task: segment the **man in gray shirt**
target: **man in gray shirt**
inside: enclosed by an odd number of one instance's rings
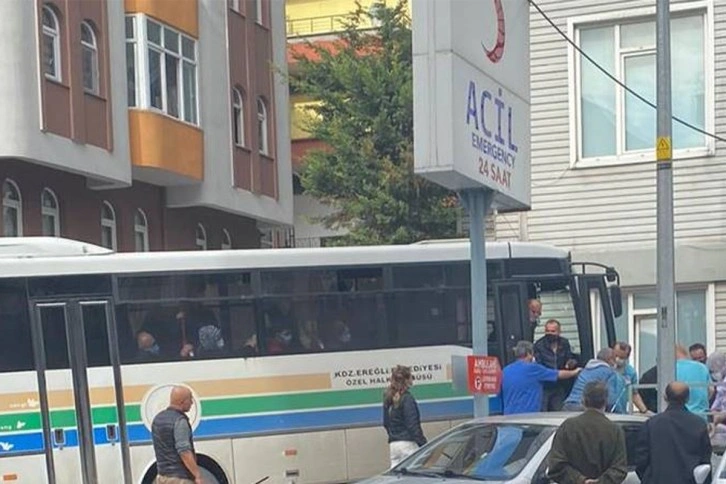
[[[153,445],[156,457],[158,474],[156,484],[203,484],[199,467],[197,466],[191,427],[186,413],[190,410],[193,403],[193,397],[191,392],[187,387],[176,386],[172,389],[169,407],[154,418],[152,425],[152,433]]]

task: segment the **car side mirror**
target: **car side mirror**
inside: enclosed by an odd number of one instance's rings
[[[697,484],[701,484],[705,483],[711,471],[711,465],[707,464],[703,464],[696,467],[693,471],[693,475],[694,479]]]

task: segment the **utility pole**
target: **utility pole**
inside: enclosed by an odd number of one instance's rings
[[[657,0],[656,14],[657,50],[656,56],[657,68],[657,139],[656,143],[657,197],[657,264],[658,322],[657,337],[658,345],[657,360],[658,382],[658,411],[664,410],[664,398],[666,385],[676,379],[675,347],[676,343],[675,310],[674,232],[673,201],[672,148],[672,116],[670,24],[669,0]]]
[[[463,190],[460,195],[469,214],[471,285],[472,342],[474,356],[484,356],[488,355],[487,314],[487,284],[485,238],[485,219],[492,201],[493,195],[487,188]],[[484,417],[488,415],[489,394],[474,394],[474,418]]]

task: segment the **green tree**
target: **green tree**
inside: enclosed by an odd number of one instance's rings
[[[348,245],[379,244],[404,244],[424,239],[455,237],[458,208],[454,193],[413,174],[413,87],[411,23],[403,0],[393,7],[378,4],[374,9],[366,10],[359,5],[346,22],[344,31],[332,45],[306,44],[311,55],[298,55],[290,80],[292,93],[316,101],[309,109],[304,128],[316,139],[324,142],[326,148],[308,152],[304,158],[301,182],[306,193],[334,208],[334,214],[318,219],[329,228],[345,228],[349,232],[337,243]]]

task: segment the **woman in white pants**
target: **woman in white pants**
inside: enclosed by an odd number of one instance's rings
[[[408,390],[413,384],[412,374],[409,367],[398,365],[393,369],[389,386],[384,394],[383,411],[383,423],[388,435],[391,467],[395,466],[427,442],[421,427],[419,409],[414,397]]]

